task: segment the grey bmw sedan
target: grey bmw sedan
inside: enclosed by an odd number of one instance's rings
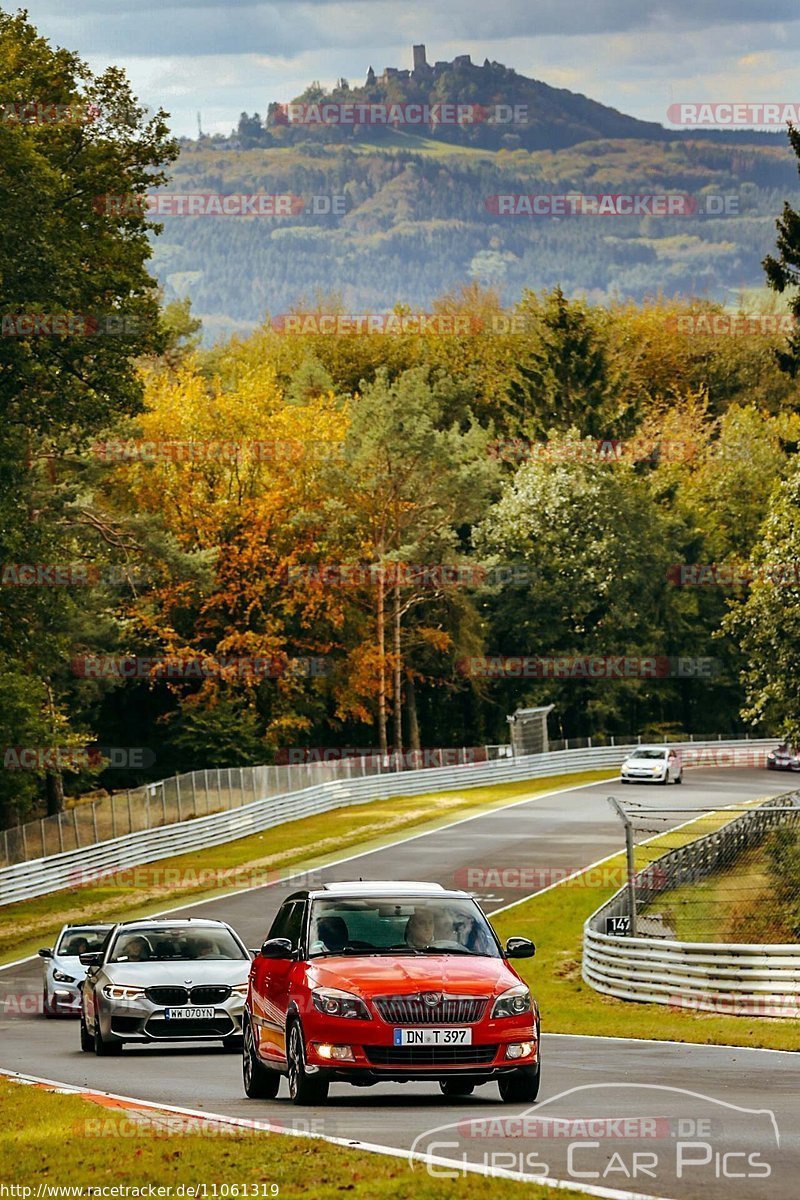
[[[196,919],[151,918],[115,925],[100,952],[80,955],[87,972],[81,997],[80,1048],[101,1055],[119,1054],[125,1042],[144,1043],[221,1040],[227,1050],[241,1049],[242,1020],[251,956],[233,929],[224,922]]]

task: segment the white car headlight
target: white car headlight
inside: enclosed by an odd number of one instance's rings
[[[497,1018],[518,1016],[532,1011],[531,997],[529,989],[523,984],[518,984],[504,992],[495,1000],[491,1014],[491,1018]]]
[[[141,987],[130,986],[126,985],[105,985],[102,990],[105,997],[109,999],[113,999],[117,1000],[138,998],[144,995],[145,989]]]
[[[76,978],[59,970],[53,970],[53,979],[58,982],[67,983],[74,983]]]
[[[246,996],[248,991],[249,986],[248,983],[243,983],[241,984],[233,985],[231,990],[233,994],[242,996]]]

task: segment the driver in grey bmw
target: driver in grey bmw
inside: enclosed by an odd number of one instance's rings
[[[241,1049],[242,1014],[251,959],[248,951],[230,925],[213,920],[152,918],[115,926],[101,951],[80,956],[87,971],[81,999],[80,1048],[102,1055],[119,1054],[125,1042],[221,1041],[229,1051]]]

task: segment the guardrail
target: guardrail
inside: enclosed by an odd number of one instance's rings
[[[760,944],[689,942],[642,936],[623,936],[605,933],[606,919],[628,915],[630,899],[628,888],[624,887],[593,913],[584,924],[582,978],[597,991],[617,998],[734,1015],[800,1017],[800,944]],[[773,798],[717,830],[655,859],[635,877],[636,907],[681,884],[701,880],[751,846],[758,844],[770,830],[782,824],[800,822],[800,791]]]
[[[232,809],[113,838],[99,844],[0,868],[0,902],[5,904],[64,889],[78,887],[97,876],[241,838],[285,822],[337,808],[397,796],[475,787],[619,766],[629,750],[623,746],[559,751],[482,763],[323,781],[293,792],[269,795]],[[686,765],[734,765],[737,753],[744,766],[762,760],[773,740],[744,742],[674,743],[684,751]],[[276,769],[263,767],[249,769],[265,773]],[[262,786],[266,786],[269,776],[262,776]],[[314,764],[315,771],[325,764]]]

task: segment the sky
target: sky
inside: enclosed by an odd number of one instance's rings
[[[668,105],[683,102],[800,102],[800,3],[796,0],[520,0],[309,0],[264,3],[254,0],[62,0],[25,0],[30,20],[45,37],[78,53],[97,74],[112,63],[124,68],[141,102],[168,110],[174,134],[196,136],[199,111],[204,133],[229,133],[243,111],[265,114],[269,101],[287,102],[315,79],[328,87],[342,77],[361,84],[370,64],[379,73],[387,66],[411,68],[412,43],[426,43],[428,62],[470,53],[474,63],[493,59],[553,86],[567,88],[642,119],[665,122]]]

